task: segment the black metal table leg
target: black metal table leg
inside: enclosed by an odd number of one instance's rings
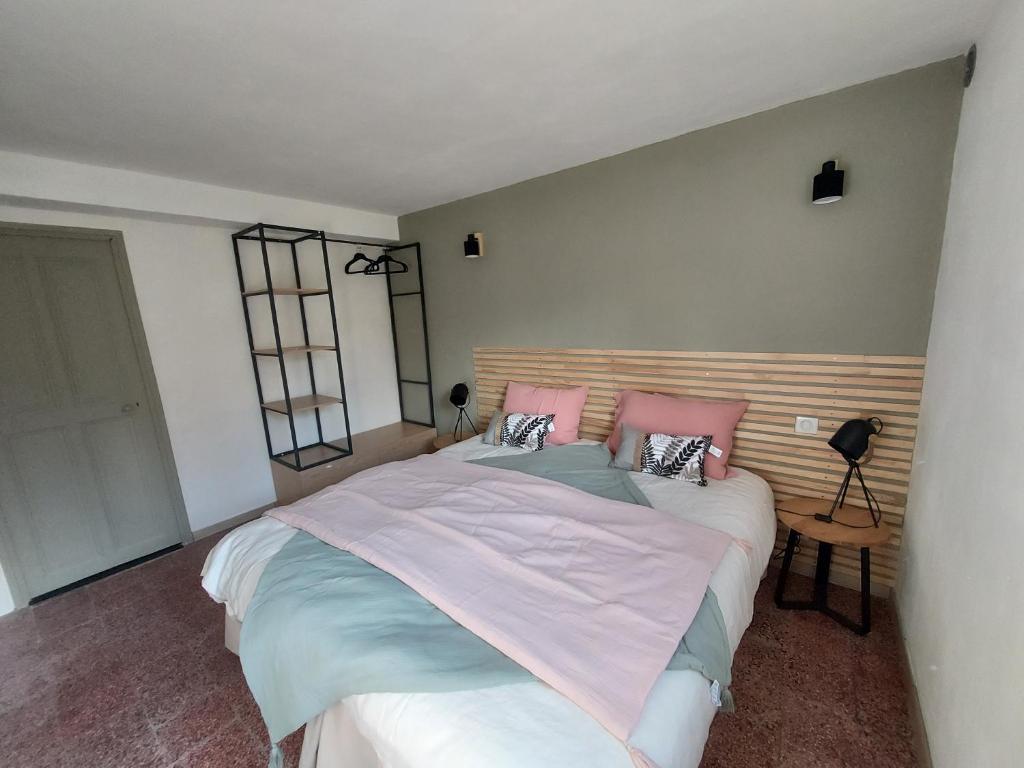
[[[829,577],[833,545],[823,542],[819,542],[814,581],[814,594],[812,600],[786,600],[784,596],[786,583],[791,566],[793,551],[800,535],[791,528],[787,543],[786,551],[775,593],[775,601],[778,608],[792,610],[816,610],[858,634],[865,635],[870,631],[870,551],[868,547],[861,548],[861,622],[857,623],[828,605]]]
[[[782,568],[779,575],[775,593],[775,600],[776,604],[782,607],[784,591],[786,583],[791,566],[795,548],[799,541],[800,535],[796,531],[791,529],[788,536],[787,543],[784,554]]]
[[[819,541],[814,582],[814,602],[819,609],[827,608],[827,601],[830,570],[832,555],[832,545],[824,542]]]
[[[871,599],[870,576],[870,549],[864,546],[861,550],[861,627],[858,634],[866,635],[870,631],[871,625]]]

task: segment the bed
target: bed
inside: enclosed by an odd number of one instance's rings
[[[633,763],[625,747],[587,713],[539,680],[474,690],[439,693],[373,693],[349,696],[307,723],[301,760],[302,768],[403,768],[553,765],[594,768],[629,768]],[[738,468],[728,480],[710,480],[707,488],[632,472],[631,477],[653,506],[684,520],[727,533],[733,540],[711,576],[710,587],[717,596],[732,653],[752,619],[753,596],[768,564],[775,537],[772,489],[756,475]],[[708,680],[695,670],[663,671],[648,698],[631,740],[660,768],[685,768],[698,765],[716,708]],[[203,586],[213,599],[225,605],[225,643],[236,652],[238,632],[265,566],[297,531],[280,521],[266,516],[232,531],[211,551],[203,570]],[[521,453],[521,449],[496,447],[473,438],[444,449],[438,455],[461,461]]]

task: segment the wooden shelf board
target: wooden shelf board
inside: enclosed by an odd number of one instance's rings
[[[335,347],[324,345],[311,345],[307,346],[290,346],[282,347],[282,352],[286,354],[289,353],[319,351],[335,351]],[[252,354],[266,356],[277,356],[277,352],[276,348],[257,348],[252,350]]]
[[[356,451],[368,450],[376,446],[428,436],[432,439],[436,434],[436,428],[419,425],[408,422],[397,422],[352,435]]]
[[[269,292],[275,295],[288,296],[297,296],[326,295],[329,291],[325,288],[274,288]],[[242,295],[248,297],[252,296],[265,295],[268,293],[267,289],[259,289],[255,290],[247,291]]]
[[[328,406],[342,403],[341,399],[336,397],[320,394],[315,395],[306,395],[291,398],[291,411],[295,412]],[[288,401],[284,400],[278,400],[265,403],[261,406],[266,410],[282,414],[288,414]]]
[[[460,442],[475,439],[479,442],[482,436],[482,433],[474,433],[471,429],[465,431],[461,440],[456,438],[456,435],[451,433],[437,436],[433,441],[433,446],[437,451]]]

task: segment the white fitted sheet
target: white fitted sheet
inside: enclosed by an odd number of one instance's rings
[[[321,768],[475,768],[484,765],[494,768],[558,765],[567,768],[631,768],[632,763],[623,746],[580,709],[539,681],[472,691],[448,693],[378,693],[350,697],[327,711],[318,721],[319,732],[307,727],[307,741],[321,739],[314,764],[311,749],[304,750],[304,763]],[[729,533],[735,539],[709,582],[719,601],[733,653],[752,618],[753,598],[776,539],[772,492],[765,481],[744,470],[735,470],[735,476],[723,481],[709,480],[707,487],[635,473],[632,478],[654,506],[697,523]],[[708,681],[695,671],[665,671],[657,683],[631,740],[662,768],[689,768],[698,766],[715,709],[711,702]],[[233,530],[211,551],[203,570],[203,586],[214,600],[225,604],[227,613],[241,622],[265,565],[296,531],[273,518],[262,518]],[[443,449],[442,456],[462,460],[520,453],[520,449],[487,446],[475,438]]]

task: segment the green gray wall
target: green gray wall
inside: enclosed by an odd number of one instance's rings
[[[440,404],[453,382],[472,380],[473,345],[519,345],[729,351],[784,351],[891,354],[925,354],[961,103],[961,60],[954,59],[805,100],[574,168],[399,218],[402,241],[422,241],[433,374]],[[810,205],[810,181],[825,160],[836,157],[846,172],[846,199],[828,207]],[[475,261],[462,257],[462,241],[470,231],[484,232],[485,256]],[[447,404],[438,411],[439,431],[449,430],[454,411]]]

